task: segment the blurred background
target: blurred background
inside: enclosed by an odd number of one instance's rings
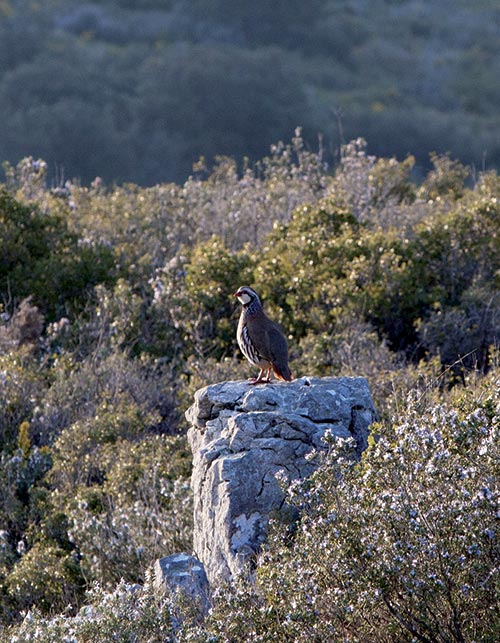
[[[312,150],[322,146],[324,158],[333,163],[340,145],[358,136],[367,139],[369,153],[404,158],[409,152],[417,157],[417,173],[428,170],[429,152],[448,153],[479,170],[500,168],[500,5],[497,0],[439,0],[274,0],[104,0],[86,3],[79,0],[0,0],[0,160],[15,163],[27,154],[47,161],[52,182],[76,178],[86,185],[98,175],[107,182],[134,182],[145,186],[167,181],[183,182],[200,156],[210,165],[216,155],[230,155],[239,160],[261,158],[277,140],[289,140],[298,125]]]

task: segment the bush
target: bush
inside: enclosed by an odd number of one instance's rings
[[[121,441],[106,449],[99,455],[93,454],[92,462],[101,462],[101,471],[93,479],[89,479],[75,487],[73,493],[59,488],[56,496],[65,493],[61,500],[69,521],[68,537],[81,558],[81,565],[87,582],[95,580],[103,587],[111,589],[123,578],[128,582],[143,582],[146,569],[159,557],[191,549],[192,511],[192,498],[189,484],[190,462],[185,449],[184,440],[163,436],[151,436],[136,444],[126,441]]]
[[[183,438],[157,434],[161,420],[157,410],[140,401],[140,391],[135,399],[125,391],[106,401],[105,394],[93,411],[63,429],[51,449],[53,465],[46,478],[52,489],[52,511],[61,511],[67,518],[67,536],[78,555],[87,580],[98,580],[103,586],[110,587],[121,578],[136,582],[143,578],[145,568],[158,556],[180,549],[190,549],[191,497],[188,481],[190,465]]]
[[[42,611],[46,613],[57,610],[62,611],[70,605],[76,605],[82,593],[83,581],[78,560],[72,555],[53,545],[39,542],[34,545],[21,559],[6,579],[8,590],[18,610],[26,611],[35,605]]]
[[[70,233],[64,219],[59,215],[40,212],[36,206],[24,206],[4,190],[0,190],[0,243],[2,250],[0,261],[0,292],[4,301],[18,301],[32,295],[33,302],[51,320],[65,312],[65,307],[81,307],[86,295],[92,287],[101,282],[108,283],[113,279],[114,260],[112,252],[104,246],[81,243],[75,234]]]
[[[417,400],[409,401],[405,414],[396,425],[379,426],[360,463],[349,463],[333,451],[311,480],[290,496],[303,514],[293,542],[278,525],[257,572],[257,589],[236,588],[229,601],[221,597],[206,629],[221,640],[296,641],[340,640],[353,642],[452,641],[495,641],[499,635],[500,612],[498,600],[500,550],[498,545],[499,461],[499,380],[492,379],[475,401],[465,396],[454,407],[432,406],[423,411]]]
[[[84,607],[72,618],[61,616],[50,618],[44,617],[36,610],[30,611],[19,628],[7,630],[5,638],[0,631],[1,643],[52,643],[56,640],[66,643],[70,642],[83,643],[94,641],[101,643],[128,643],[132,641],[139,643],[169,643],[174,641],[173,617],[174,606],[154,592],[151,581],[144,589],[121,581],[112,592],[106,592],[96,584],[88,594],[88,604]]]
[[[26,346],[32,349],[36,349],[39,345],[44,325],[44,319],[37,307],[32,305],[29,297],[21,301],[19,305],[5,326],[0,326],[0,348],[5,352],[11,350],[15,350],[22,346]]]
[[[21,447],[9,455],[6,451],[0,452],[0,485],[3,491],[0,501],[0,519],[3,527],[2,534],[2,551],[0,567],[0,576],[8,573],[11,568],[19,559],[19,554],[26,549],[26,539],[27,531],[31,524],[38,505],[34,492],[35,487],[40,484],[51,465],[51,459],[47,451],[36,447],[31,448],[29,444],[23,443],[24,451]]]
[[[110,414],[115,409],[118,413],[121,408],[132,408],[144,418],[149,418],[140,430],[162,433],[176,433],[173,392],[171,390],[171,374],[168,368],[161,369],[148,359],[131,360],[126,353],[118,350],[109,350],[97,355],[92,354],[86,359],[79,362],[69,354],[64,352],[55,359],[50,372],[50,387],[44,393],[33,413],[31,421],[31,429],[37,442],[41,444],[52,444],[62,431],[74,424],[94,418],[99,408]]]
[[[220,358],[232,354],[234,350],[234,326],[231,322],[236,309],[232,293],[250,277],[250,260],[244,251],[238,253],[230,251],[218,237],[212,237],[209,241],[195,245],[191,250],[187,258],[169,264],[160,272],[154,283],[155,291],[154,305],[159,313],[168,318],[171,325],[179,331],[179,336],[182,341],[182,355],[185,360],[188,356]]]
[[[11,351],[0,356],[0,439],[4,453],[12,453],[18,446],[19,427],[25,422],[29,423],[34,412],[47,390],[47,383],[43,374],[38,367],[38,363],[28,350]]]
[[[111,408],[102,403],[96,410],[95,417],[78,421],[63,430],[51,449],[28,446],[27,456],[20,449],[11,457],[1,453],[2,477],[6,491],[0,507],[0,516],[6,527],[3,552],[0,558],[0,577],[5,576],[6,595],[2,597],[2,609],[15,613],[35,606],[44,613],[62,610],[70,603],[74,606],[79,604],[84,586],[97,579],[104,587],[112,587],[123,578],[131,582],[143,581],[146,569],[160,556],[191,548],[192,500],[189,485],[190,461],[187,455],[184,439],[150,433],[155,418],[122,399]]]

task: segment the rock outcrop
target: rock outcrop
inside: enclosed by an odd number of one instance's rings
[[[311,453],[327,448],[326,438],[355,438],[354,458],[367,446],[368,426],[377,418],[367,381],[363,378],[304,378],[288,383],[273,383],[254,387],[246,382],[225,382],[197,390],[194,403],[185,414],[191,425],[188,435],[193,455],[192,487],[194,494],[194,552],[204,565],[210,584],[215,585],[245,573],[265,539],[269,515],[283,508],[285,494],[277,479],[277,475],[287,481],[308,478],[317,465]]]

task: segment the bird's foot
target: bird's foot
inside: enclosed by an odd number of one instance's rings
[[[258,378],[249,378],[248,383],[254,385],[262,383],[268,383],[266,382],[270,381],[260,377],[256,377]]]
[[[266,371],[266,373],[263,369],[256,378],[251,378],[249,379],[249,383],[255,385],[261,383],[269,383],[271,378],[271,374],[270,371]]]

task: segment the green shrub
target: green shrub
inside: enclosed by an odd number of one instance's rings
[[[39,368],[36,360],[29,351],[23,349],[18,351],[12,351],[0,356],[0,443],[4,452],[9,453],[17,448],[18,442],[19,429],[23,422],[30,422],[35,409],[47,391],[47,383],[43,373]]]
[[[433,168],[428,174],[425,180],[419,189],[419,193],[429,199],[439,199],[443,196],[450,196],[455,199],[462,197],[465,190],[465,181],[469,174],[469,169],[464,166],[460,161],[453,160],[447,155],[439,155],[432,152],[430,156]]]
[[[168,367],[161,368],[147,358],[134,360],[129,357],[126,352],[115,350],[106,350],[96,355],[92,354],[83,361],[78,361],[69,353],[61,353],[54,362],[50,374],[50,385],[39,402],[31,422],[32,430],[38,442],[51,445],[63,430],[76,423],[94,418],[99,407],[107,411],[107,415],[112,415],[112,410],[120,411],[120,407],[133,409],[144,418],[151,417],[145,424],[148,430],[161,433],[174,433],[176,429],[171,374]]]
[[[72,555],[51,544],[38,542],[23,556],[6,578],[6,582],[9,594],[14,599],[17,610],[26,611],[36,605],[39,609],[45,613],[64,610],[69,605],[75,605],[81,595],[84,581],[81,575],[79,563]]]
[[[169,321],[171,326],[179,330],[182,343],[182,357],[194,356],[202,358],[212,357],[218,359],[224,356],[233,355],[235,343],[234,338],[235,327],[231,320],[235,315],[236,307],[232,293],[241,285],[249,281],[251,261],[245,252],[234,252],[227,248],[221,239],[213,236],[209,241],[195,245],[186,258],[171,263],[160,272],[155,283],[155,306]]]
[[[335,332],[340,320],[344,323],[350,317],[367,321],[388,341],[391,348],[419,357],[423,354],[417,330],[438,310],[443,314],[452,307],[469,319],[471,288],[486,294],[486,302],[495,300],[500,265],[498,187],[491,179],[487,185],[480,185],[477,193],[465,193],[460,201],[455,195],[447,202],[422,216],[421,203],[413,202],[418,214],[411,230],[406,217],[399,229],[367,220],[360,225],[347,206],[338,201],[338,197],[329,197],[295,210],[289,223],[277,227],[270,235],[264,248],[258,250],[255,256],[254,280],[273,314],[297,342],[306,334],[324,334],[328,328]],[[365,184],[371,180],[362,164],[358,200],[351,203],[352,208],[371,209],[380,197]],[[358,165],[366,158],[359,152],[343,171],[360,172]],[[380,188],[381,192],[391,194],[393,178],[389,172],[386,186]],[[455,171],[453,166],[442,169],[441,181]],[[475,346],[478,352],[484,351],[480,344]],[[340,180],[341,191],[347,189]],[[493,336],[492,332],[487,335],[486,342]],[[375,161],[370,169],[375,173]],[[458,331],[455,344],[459,344]],[[450,358],[448,346],[446,358]]]
[[[258,249],[255,258],[254,282],[267,307],[269,314],[279,322],[290,335],[298,340],[307,332],[321,330],[330,325],[346,303],[338,286],[346,276],[346,263],[360,251],[354,241],[358,235],[359,225],[347,208],[333,199],[323,199],[316,205],[305,205],[295,210],[289,224],[278,226],[270,235],[264,248]]]
[[[51,459],[46,450],[35,447],[28,447],[26,453],[20,448],[10,454],[5,451],[0,452],[0,481],[3,492],[0,501],[0,519],[5,531],[3,532],[5,549],[4,553],[3,570],[7,571],[17,558],[13,551],[25,537],[27,529],[31,523],[33,513],[36,509],[36,500],[34,496],[34,490],[51,466]]]
[[[64,312],[66,307],[82,306],[85,296],[94,285],[101,282],[108,283],[113,280],[114,262],[113,254],[110,249],[98,244],[88,244],[69,231],[62,215],[39,211],[36,205],[23,205],[4,190],[0,190],[0,244],[2,252],[0,259],[0,291],[5,302],[12,297],[16,302],[29,296],[33,296],[33,302],[50,320]]]
[[[102,404],[96,409],[94,417],[79,421],[63,430],[53,447],[53,466],[48,476],[53,492],[53,505],[66,516],[68,538],[81,559],[81,565],[87,580],[98,580],[103,586],[111,587],[122,578],[132,582],[141,581],[146,567],[158,557],[190,548],[192,514],[191,495],[188,482],[190,465],[183,439],[152,433],[158,418],[128,401],[115,399],[113,406]]]

